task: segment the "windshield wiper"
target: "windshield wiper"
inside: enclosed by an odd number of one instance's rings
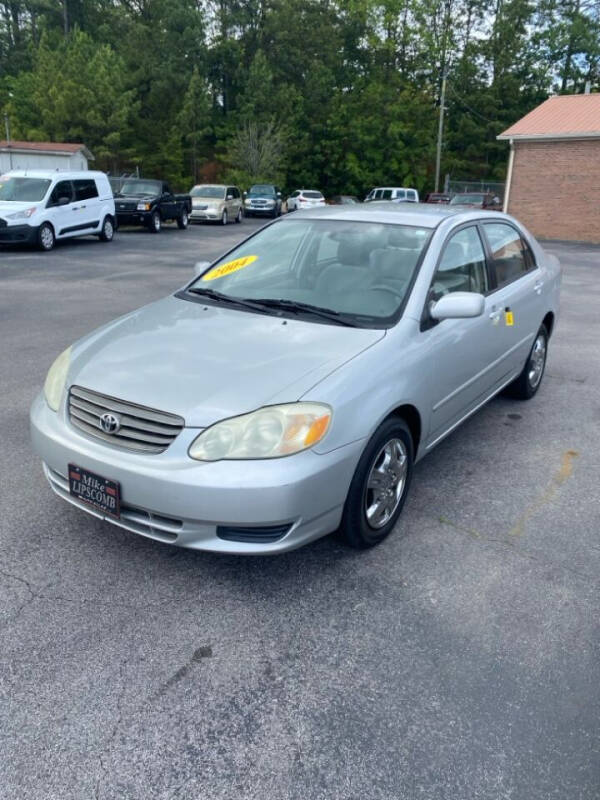
[[[285,299],[267,298],[253,299],[253,302],[261,306],[272,308],[305,313],[331,321],[337,324],[352,327],[358,327],[356,323],[351,321],[344,315],[332,309],[323,308],[307,303]]]
[[[230,296],[209,288],[204,288],[192,287],[187,290],[188,292],[206,297],[210,299],[235,305],[242,307],[249,308],[253,310],[262,310],[262,306],[250,300]]]

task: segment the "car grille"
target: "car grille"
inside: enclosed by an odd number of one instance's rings
[[[184,427],[185,421],[181,417],[112,398],[77,386],[72,386],[69,395],[69,414],[72,424],[86,433],[121,448],[152,454],[163,452],[172,442]],[[119,421],[120,427],[113,433],[109,433],[102,429],[101,418],[104,414],[111,414]]]
[[[116,203],[116,211],[135,211],[137,208],[137,203],[118,202],[120,203]]]

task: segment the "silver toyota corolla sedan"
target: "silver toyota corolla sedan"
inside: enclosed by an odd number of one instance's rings
[[[517,398],[530,399],[539,388],[559,305],[560,266],[517,221],[502,213],[456,210],[445,206],[378,203],[314,209],[269,223],[214,263],[199,265],[196,278],[176,293],[105,325],[72,345],[56,359],[31,410],[32,439],[51,487],[59,496],[92,515],[159,541],[197,549],[243,554],[284,552],[336,530],[351,546],[365,548],[381,542],[394,528],[406,499],[414,463],[504,387]]]

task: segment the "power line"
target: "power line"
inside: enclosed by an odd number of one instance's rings
[[[477,111],[472,108],[460,97],[454,89],[452,83],[448,81],[447,85],[452,93],[458,100],[465,109],[485,121],[491,123],[497,122],[497,120],[493,120],[488,118],[481,114]]]

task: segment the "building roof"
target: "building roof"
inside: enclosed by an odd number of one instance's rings
[[[551,97],[496,137],[500,140],[515,139],[535,140],[540,139],[587,138],[600,138],[600,93],[593,94],[559,95]]]
[[[43,154],[50,154],[71,155],[82,151],[84,155],[87,159],[93,160],[93,155],[83,143],[34,142],[20,141],[14,140],[8,141],[4,140],[0,142],[0,152],[33,152]]]

